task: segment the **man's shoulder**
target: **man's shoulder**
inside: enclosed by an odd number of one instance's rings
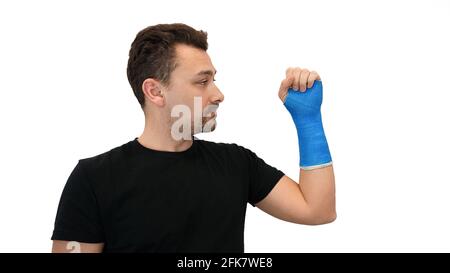
[[[200,145],[206,148],[206,149],[211,150],[214,152],[221,153],[239,155],[244,156],[250,154],[248,153],[253,153],[251,150],[239,144],[233,142],[229,143],[221,142],[216,142],[204,140],[197,140],[202,144]]]
[[[83,158],[79,160],[79,164],[85,169],[89,172],[98,172],[114,166],[118,164],[125,159],[131,154],[131,145],[133,141],[130,141],[126,143],[111,149],[105,152],[89,157]]]

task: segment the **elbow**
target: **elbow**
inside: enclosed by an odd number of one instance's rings
[[[331,213],[324,218],[324,220],[322,224],[327,224],[331,223],[335,221],[337,217],[337,215],[336,211],[335,211]]]
[[[325,213],[317,214],[310,218],[309,221],[304,222],[301,224],[312,225],[322,225],[331,223],[335,221],[337,217],[337,215],[336,211],[332,211]]]

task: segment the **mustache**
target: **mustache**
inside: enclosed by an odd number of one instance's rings
[[[212,113],[216,112],[219,107],[219,104],[210,104],[206,106],[203,110],[203,117],[209,117],[211,114]]]

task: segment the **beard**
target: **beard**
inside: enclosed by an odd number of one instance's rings
[[[219,105],[209,105],[202,111],[192,113],[188,107],[184,106],[177,105],[176,107],[181,107],[175,111],[176,115],[171,115],[171,134],[174,140],[179,140],[183,139],[188,140],[192,139],[192,136],[198,133],[211,132],[215,130],[217,125],[216,122],[216,112]]]
[[[217,125],[216,118],[215,114],[214,116],[210,117],[203,117],[202,120],[202,132],[211,132],[215,130]]]
[[[206,106],[203,110],[202,115],[202,125],[201,132],[210,132],[214,131],[217,125],[216,121],[217,111],[219,105],[215,104],[211,104]]]

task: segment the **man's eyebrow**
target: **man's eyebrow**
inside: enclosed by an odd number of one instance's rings
[[[218,72],[216,70],[212,71],[214,70],[203,70],[196,74],[196,76],[206,75],[213,76]]]

